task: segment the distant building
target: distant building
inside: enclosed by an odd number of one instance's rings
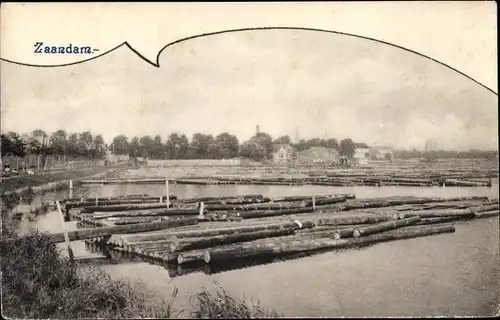
[[[130,160],[130,156],[129,155],[113,154],[111,150],[107,149],[106,151],[105,160],[107,160],[109,163],[113,163],[126,162]]]
[[[368,162],[370,158],[370,149],[368,148],[355,148],[355,151],[353,156],[355,164],[362,165],[368,164]]]
[[[307,149],[297,153],[296,159],[298,163],[305,164],[327,164],[331,165],[340,163],[340,155],[338,151],[332,148],[318,147],[311,147]]]
[[[377,147],[370,147],[370,159],[373,160],[385,160],[392,161],[393,157],[393,149],[389,147],[384,147],[381,146]]]
[[[273,162],[276,163],[289,163],[293,161],[294,155],[294,150],[292,146],[288,144],[277,144],[273,146]]]

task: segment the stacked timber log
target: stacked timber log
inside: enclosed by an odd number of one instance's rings
[[[229,197],[174,198],[169,205],[165,203],[136,202],[138,197],[121,198],[119,203],[85,206],[72,208],[83,229],[68,233],[71,240],[88,239],[88,244],[104,240],[108,249],[119,251],[118,255],[134,255],[150,261],[158,261],[167,265],[175,265],[176,274],[183,274],[190,270],[198,270],[190,265],[198,264],[214,266],[214,270],[239,260],[271,261],[296,257],[332,250],[363,247],[381,242],[413,238],[454,232],[458,221],[498,216],[499,200],[485,197],[458,197],[448,198],[426,197],[402,197],[357,199],[353,194],[332,194],[332,195],[300,196],[272,198],[261,195],[245,195]],[[51,235],[52,240],[58,242],[65,241],[62,234]],[[77,203],[73,198],[66,203]],[[109,202],[118,200],[113,197]],[[150,196],[141,196],[146,200]]]
[[[456,166],[436,164],[407,164],[402,166],[386,163],[385,166],[376,166],[371,168],[341,169],[333,169],[329,168],[320,171],[302,168],[254,168],[252,174],[245,170],[232,169],[232,175],[221,173],[210,175],[193,177],[187,176],[176,177],[169,180],[173,183],[178,184],[211,185],[243,184],[258,185],[312,185],[335,186],[419,186],[423,187],[438,186],[461,187],[488,187],[492,185],[491,178],[498,178],[498,164],[487,165],[474,163],[469,167],[467,163]],[[142,184],[165,183],[166,178],[151,177],[149,178],[89,180],[81,182],[85,184]],[[474,165],[479,166],[474,169]]]

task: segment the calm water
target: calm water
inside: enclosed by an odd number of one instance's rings
[[[102,266],[116,279],[127,279],[134,287],[152,292],[158,297],[168,297],[175,285],[180,292],[177,302],[179,307],[186,303],[189,295],[214,286],[214,280],[232,294],[260,300],[263,306],[277,309],[287,316],[414,316],[455,315],[464,316],[491,315],[498,311],[500,279],[499,240],[499,221],[497,217],[456,224],[456,233],[380,244],[360,250],[327,253],[315,256],[210,275],[197,273],[171,278],[165,268],[143,262],[127,262]],[[235,195],[259,193],[268,196],[344,193],[354,193],[358,198],[396,196],[434,196],[449,197],[475,195],[498,197],[498,183],[491,188],[349,187],[305,186],[215,186],[171,185],[169,192],[181,197]],[[107,185],[103,186],[91,186],[77,190],[77,195],[102,196],[145,193],[158,196],[165,195],[164,185]],[[60,218],[56,212],[50,212],[35,222],[23,220],[20,228],[23,233],[33,226],[43,231],[57,232],[62,230]],[[77,256],[98,256],[87,251],[83,242],[73,242],[72,246]],[[65,197],[67,193],[63,191],[56,194],[45,194],[47,198]],[[68,229],[76,229],[76,222],[67,223]]]

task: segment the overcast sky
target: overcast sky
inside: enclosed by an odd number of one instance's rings
[[[441,149],[496,149],[498,144],[498,109],[497,96],[469,79],[433,61],[391,46],[360,38],[328,33],[296,30],[262,30],[230,33],[199,38],[179,43],[164,50],[160,58],[160,69],[150,66],[125,47],[92,61],[67,67],[45,68],[27,67],[1,62],[2,131],[29,132],[37,128],[52,132],[60,128],[70,132],[89,131],[102,134],[108,143],[115,135],[139,136],[160,134],[164,139],[172,132],[184,133],[190,138],[194,132],[217,134],[228,131],[243,141],[254,135],[256,125],[274,137],[287,134],[294,138],[297,127],[300,138],[320,137],[347,138],[373,145],[388,145],[400,148],[423,148],[427,139],[434,139]]]

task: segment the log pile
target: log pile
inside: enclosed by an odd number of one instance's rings
[[[344,169],[325,167],[321,169],[306,166],[286,167],[263,167],[245,168],[239,167],[214,170],[209,174],[192,176],[187,172],[173,175],[170,181],[176,184],[209,185],[232,185],[236,184],[257,185],[287,185],[291,186],[300,185],[347,186],[417,186],[427,187],[431,186],[464,187],[489,187],[492,183],[491,179],[498,178],[499,174],[497,162],[458,161],[452,162],[424,163],[398,162],[390,163],[385,162],[380,164],[374,163],[367,167],[363,167]],[[145,178],[135,177],[128,179],[85,180],[82,184],[164,184],[166,180],[164,177],[151,177]],[[201,172],[197,168],[197,173]]]

